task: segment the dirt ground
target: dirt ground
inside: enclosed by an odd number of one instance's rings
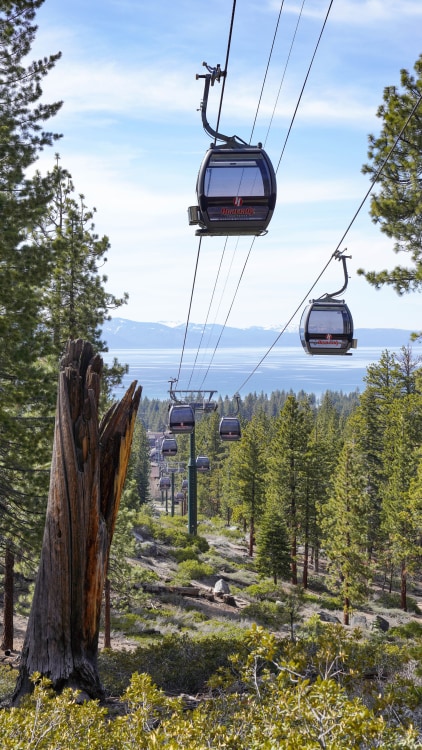
[[[215,582],[220,578],[226,580],[229,585],[235,585],[238,593],[240,580],[242,560],[246,563],[244,575],[246,579],[247,543],[230,541],[226,536],[213,536],[210,543],[220,558],[228,562],[227,566],[222,565],[221,571],[208,579],[200,582],[192,581],[193,585],[211,595]],[[235,607],[216,596],[213,601],[201,597],[189,598],[189,603],[209,617],[240,619],[243,607],[248,604],[248,600],[237,593],[234,597]],[[353,628],[353,619],[357,617],[365,617],[368,630],[378,614],[385,618],[391,626],[403,624],[412,619],[422,620],[422,590],[420,598],[411,593],[412,598],[417,600],[420,610],[420,614],[402,612],[398,610],[379,610],[374,600],[369,607],[355,612],[351,624]],[[149,553],[137,558],[136,563],[156,572],[163,584],[169,584],[178,564],[169,556],[163,545],[157,542],[154,554]],[[14,638],[13,651],[7,654],[0,649],[0,663],[7,663],[16,668],[19,664],[20,653],[22,649],[27,625],[27,618],[15,613],[14,622]],[[113,650],[133,650],[139,646],[139,641],[125,636],[121,631],[111,631],[111,645]],[[308,604],[301,609],[301,619],[306,621],[310,616],[325,610],[316,604]],[[342,611],[328,611],[324,613],[329,617],[335,616],[342,623]],[[2,635],[3,610],[0,602],[0,640]],[[100,631],[99,649],[104,648],[104,633]],[[230,569],[240,571],[231,576],[229,572],[231,563],[237,563]],[[244,580],[245,585],[249,582]]]

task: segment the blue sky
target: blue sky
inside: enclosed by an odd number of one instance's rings
[[[46,0],[36,17],[39,28],[33,57],[60,51],[64,55],[44,83],[44,101],[65,100],[62,110],[51,125],[64,136],[55,148],[43,154],[37,165],[43,171],[52,168],[56,149],[89,207],[96,206],[96,230],[110,238],[111,246],[106,267],[109,290],[118,296],[127,290],[130,303],[117,311],[119,316],[139,321],[186,322],[188,314],[198,246],[193,227],[188,226],[187,207],[196,203],[195,185],[198,169],[211,138],[203,131],[199,109],[204,84],[194,76],[203,73],[202,61],[224,66],[232,6],[231,0],[180,0],[176,3],[165,0]],[[367,135],[380,132],[381,122],[375,117],[386,85],[399,85],[401,67],[411,71],[421,51],[422,7],[420,0],[335,0],[278,171],[278,202],[267,236],[256,239],[233,304],[233,298],[252,240],[229,238],[211,304],[225,238],[203,239],[190,315],[191,322],[217,322],[239,327],[269,326],[282,330],[334,252],[370,184],[360,168],[367,159]],[[278,164],[291,120],[329,4],[329,0],[306,0],[290,56],[289,52],[303,0],[285,0],[252,143],[263,141],[274,166]],[[237,0],[220,131],[249,141],[280,8],[280,0]],[[391,327],[418,330],[422,327],[422,300],[419,294],[399,297],[388,288],[377,292],[355,273],[357,268],[392,268],[399,258],[392,251],[392,244],[370,221],[368,200],[341,246],[348,248],[350,282],[345,296],[357,327]],[[339,290],[343,280],[341,263],[332,261],[311,296]],[[211,89],[208,118],[215,125],[221,87]],[[299,324],[298,312],[291,325]]]

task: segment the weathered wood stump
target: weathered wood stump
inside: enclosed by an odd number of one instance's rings
[[[98,410],[103,362],[88,342],[78,340],[69,342],[60,367],[49,495],[40,563],[13,702],[32,689],[31,675],[36,672],[50,679],[55,690],[60,690],[66,686],[81,690],[93,698],[104,697],[97,669],[97,657],[102,597],[107,571],[110,547],[127,469],[136,417],[142,390],[134,381],[120,401],[112,406],[99,425]]]

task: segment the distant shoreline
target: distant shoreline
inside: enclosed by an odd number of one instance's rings
[[[207,349],[239,347],[243,348],[272,347],[279,334],[276,330],[260,327],[252,327],[243,329],[219,325],[190,324],[186,333],[185,325],[170,326],[161,323],[141,322],[132,321],[124,318],[115,318],[103,324],[101,337],[106,343],[110,351],[126,349],[177,349],[182,347]],[[403,329],[381,328],[355,328],[355,336],[358,340],[358,347],[379,347],[398,350],[403,346],[411,344],[410,338],[412,331]],[[276,347],[293,347],[300,346],[298,331],[285,331],[277,341]],[[417,342],[413,342],[413,346],[418,346]]]

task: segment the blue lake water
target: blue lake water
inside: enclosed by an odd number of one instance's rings
[[[238,391],[242,397],[255,392],[259,394],[263,392],[269,395],[276,390],[292,390],[296,393],[301,390],[319,396],[328,390],[348,392],[365,389],[364,377],[369,364],[378,362],[384,347],[364,347],[354,350],[352,356],[311,356],[306,354],[301,347],[274,347],[259,365],[267,350],[263,348],[221,348],[216,351],[191,349],[185,349],[178,383],[174,388],[194,390],[216,390],[215,398],[227,396],[231,397]],[[169,399],[169,379],[178,377],[181,355],[181,349],[116,349],[102,356],[108,364],[115,356],[121,364],[129,364],[129,373],[125,377],[122,385],[115,394],[117,398],[134,379],[143,387],[142,394],[144,398],[165,400]]]

